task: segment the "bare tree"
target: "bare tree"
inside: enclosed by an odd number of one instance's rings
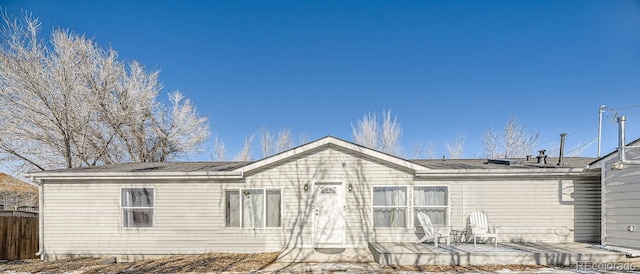
[[[352,125],[352,130],[355,142],[361,145],[384,152],[389,154],[396,155],[400,154],[399,140],[402,135],[402,130],[396,118],[391,116],[391,111],[383,111],[379,118],[377,115],[369,113],[364,115],[362,119],[357,121],[356,125]]]
[[[420,159],[422,156],[424,148],[424,146],[420,144],[416,144],[412,147],[412,151],[411,158],[414,159]]]
[[[462,156],[464,145],[465,140],[464,136],[459,136],[461,137],[456,138],[455,144],[451,145],[447,142],[446,146],[449,153],[449,158],[452,159],[460,159]]]
[[[529,134],[523,129],[515,117],[512,116],[505,126],[501,135],[488,128],[483,139],[483,145],[484,155],[489,158],[496,158],[500,157],[507,158],[511,158],[524,157],[531,154],[534,150],[539,139],[539,133]]]
[[[287,150],[293,147],[294,143],[292,135],[290,130],[288,129],[283,129],[278,133],[278,137],[276,141],[276,152],[274,153],[279,153]]]
[[[217,136],[215,136],[214,139],[213,150],[212,159],[216,161],[224,161],[226,158],[226,148],[224,142]]]
[[[434,145],[430,142],[427,147],[427,153],[426,153],[428,158],[430,159],[434,159],[436,158],[436,154]]]
[[[36,19],[25,15],[21,21],[3,12],[4,25],[0,30],[3,39],[0,48],[0,120],[4,125],[0,130],[0,160],[20,168],[45,170],[56,168],[86,166],[130,161],[141,162],[173,160],[200,151],[200,146],[208,136],[207,119],[197,115],[194,105],[179,92],[169,94],[169,107],[156,99],[162,87],[158,79],[158,72],[146,72],[143,66],[136,62],[126,64],[119,60],[115,51],[102,49],[93,40],[59,29],[53,31],[50,40],[46,41],[38,37],[40,22]]]
[[[250,136],[245,138],[245,142],[243,147],[241,150],[234,158],[235,161],[250,161],[252,158],[251,149],[254,137],[254,134]]]
[[[297,144],[302,145],[303,145],[309,142],[310,137],[309,136],[307,133],[303,133],[299,135],[299,143]]]
[[[260,139],[260,147],[263,158],[282,152],[289,149],[293,147],[294,143],[292,135],[290,129],[284,129],[279,131],[277,137],[268,130],[263,127],[258,132]]]
[[[260,143],[260,147],[262,155],[263,158],[269,156],[273,154],[276,148],[275,147],[275,137],[270,131],[263,127],[258,131],[258,134]]]

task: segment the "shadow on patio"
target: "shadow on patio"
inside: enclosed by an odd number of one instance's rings
[[[376,262],[387,265],[459,265],[512,264],[535,265],[573,265],[580,261],[589,261],[594,263],[623,261],[626,255],[599,249],[589,248],[590,244],[569,242],[557,243],[528,242],[516,243],[499,243],[497,247],[485,244],[454,244],[450,246],[441,246],[437,248],[427,243],[405,243],[401,242],[387,243],[379,243],[373,242],[369,244],[369,248]]]

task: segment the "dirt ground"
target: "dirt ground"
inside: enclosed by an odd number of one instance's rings
[[[0,262],[0,272],[60,273],[67,273],[71,272],[88,274],[95,273],[141,273],[212,272],[239,272],[260,270],[273,263],[278,256],[278,252],[271,253],[245,254],[213,253],[201,255],[191,255],[169,256],[159,259],[149,259],[126,263],[114,263],[106,258],[76,258],[47,262],[36,259],[29,260]],[[524,271],[545,267],[533,265],[507,265],[463,266],[440,266],[426,265],[424,266],[384,266],[382,272],[409,271],[436,272],[457,272],[494,271],[506,269],[514,271]]]
[[[191,255],[169,256],[159,259],[153,259],[141,260],[129,263],[111,263],[105,258],[77,258],[46,262],[37,259],[18,261],[10,261],[0,262],[0,272],[63,273],[73,272],[80,273],[163,273],[190,272],[233,272],[259,270],[272,263],[277,258],[278,252],[271,253],[245,254],[213,253],[201,255]]]
[[[79,273],[183,273],[187,272],[196,273],[239,272],[249,272],[261,270],[276,261],[279,252],[270,253],[244,254],[218,253],[211,253],[200,255],[189,255],[169,256],[158,259],[149,259],[126,263],[115,263],[107,258],[76,258],[47,262],[36,259],[17,261],[0,261],[0,273]],[[456,266],[434,265],[415,266],[411,265],[401,265],[381,266],[378,273],[388,273],[410,271],[429,272],[438,273],[442,272],[453,273],[478,273],[509,270],[516,273],[530,271],[548,267],[539,265],[515,265],[508,265]]]

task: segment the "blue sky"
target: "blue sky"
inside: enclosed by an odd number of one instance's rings
[[[627,140],[640,137],[640,106],[640,80],[640,4],[633,1],[197,1],[24,1],[0,0],[0,5],[16,16],[26,10],[42,20],[44,35],[57,26],[94,38],[103,47],[112,47],[125,60],[138,60],[150,69],[161,69],[160,79],[166,85],[163,94],[178,89],[194,101],[200,113],[209,118],[212,133],[224,140],[231,155],[240,150],[244,138],[262,127],[275,131],[288,127],[295,135],[306,134],[313,140],[329,134],[352,141],[351,124],[368,112],[393,111],[403,129],[402,148],[409,154],[413,145],[432,143],[438,155],[447,154],[445,143],[454,143],[456,137],[465,136],[464,158],[482,157],[481,141],[486,128],[500,129],[513,114],[529,132],[540,132],[540,148],[548,149],[559,141],[559,133],[568,132],[567,149],[593,141],[597,135],[599,105],[609,106],[603,127],[603,154],[612,151],[617,143],[617,125],[611,122],[614,112],[627,116]],[[583,156],[596,156],[596,142],[584,149]],[[208,160],[210,151],[189,160]]]

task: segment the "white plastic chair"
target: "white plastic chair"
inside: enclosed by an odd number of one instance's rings
[[[446,233],[440,233],[436,231],[436,226],[433,225],[428,215],[423,212],[417,212],[417,216],[419,223],[419,227],[423,229],[424,235],[422,238],[417,241],[418,244],[427,240],[433,240],[435,247],[439,247],[438,246],[439,239],[444,238],[446,239],[446,245],[449,246],[450,244],[450,235],[449,226],[444,226],[448,228],[447,229]]]
[[[469,222],[471,237],[473,237],[474,245],[475,247],[476,243],[476,239],[480,237],[495,238],[494,243],[497,248],[497,240],[498,234],[497,229],[498,228],[494,227],[493,231],[490,231],[488,224],[487,217],[485,213],[481,211],[473,211],[469,216]]]

